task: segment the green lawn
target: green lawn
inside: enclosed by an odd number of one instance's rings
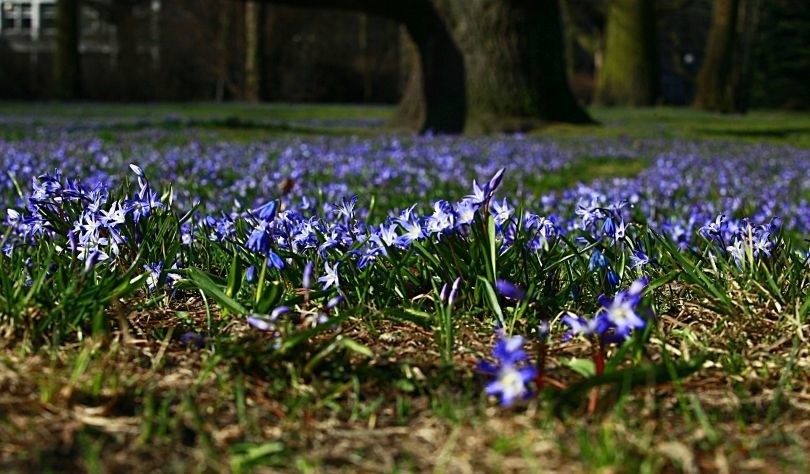
[[[60,103],[40,103],[32,104],[0,102],[0,118],[22,116],[31,120],[96,121],[110,120],[110,129],[128,130],[152,127],[181,128],[191,127],[219,133],[223,138],[244,141],[258,139],[275,134],[326,134],[370,133],[366,127],[354,125],[350,121],[368,121],[375,126],[372,130],[382,130],[394,111],[394,106],[386,105],[195,103],[118,104],[96,103],[68,104]],[[643,109],[601,108],[594,107],[588,110],[599,125],[591,126],[550,125],[531,133],[541,136],[564,139],[584,136],[708,140],[724,140],[753,143],[787,144],[802,147],[810,147],[810,113],[799,112],[755,110],[745,115],[731,115],[702,112],[686,108],[662,107]]]

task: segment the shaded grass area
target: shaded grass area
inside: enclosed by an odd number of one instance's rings
[[[34,125],[62,122],[72,125],[73,131],[90,130],[105,134],[111,139],[117,134],[155,128],[171,130],[199,130],[220,139],[235,141],[250,141],[277,135],[342,134],[372,134],[383,131],[395,108],[389,105],[197,103],[111,104],[16,103],[0,102],[0,118],[6,118],[6,123],[0,122],[0,136],[13,139],[23,139]],[[805,148],[810,147],[810,113],[800,112],[756,110],[744,115],[720,114],[681,108],[664,107],[635,109],[593,107],[588,110],[599,125],[579,126],[560,124],[547,125],[530,133],[551,138],[566,139],[586,136],[608,138],[648,138],[714,140],[792,145]],[[24,123],[14,118],[25,117]]]
[[[96,103],[76,104],[54,103],[8,103],[0,103],[0,119],[5,118],[5,123],[0,120],[0,136],[14,140],[25,139],[35,127],[61,125],[71,132],[95,132],[101,139],[114,140],[119,135],[156,129],[171,131],[200,131],[202,139],[219,139],[244,142],[278,135],[316,135],[367,134],[385,124],[392,109],[388,106],[309,104],[179,103],[132,104],[112,104]]]
[[[538,132],[542,135],[549,135],[557,137],[577,137],[584,133],[594,136],[611,137],[650,138],[706,140],[724,140],[751,143],[767,143],[791,145],[805,148],[810,147],[810,114],[803,112],[779,111],[753,111],[745,115],[721,114],[698,111],[686,108],[669,108],[665,107],[642,109],[604,108],[595,107],[588,110],[601,125],[596,126],[578,127],[567,125],[553,125]]]
[[[392,106],[380,105],[308,104],[194,103],[138,103],[126,104],[104,103],[66,103],[52,102],[30,103],[0,102],[0,115],[21,115],[35,119],[50,120],[62,118],[74,120],[77,116],[86,119],[164,119],[168,117],[195,119],[203,119],[233,117],[247,121],[276,119],[290,121],[294,120],[331,119],[387,119],[392,110]]]

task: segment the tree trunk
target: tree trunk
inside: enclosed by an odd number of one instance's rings
[[[569,87],[566,68],[560,7],[557,0],[469,0],[463,3],[450,0],[441,0],[440,4],[442,16],[447,18],[464,57],[467,71],[466,77],[471,126],[486,129],[528,129],[542,122],[556,121],[574,123],[590,123],[591,119],[577,103]]]
[[[80,25],[79,21],[80,5],[79,0],[57,0],[57,24],[56,47],[54,70],[54,76],[55,90],[57,98],[65,100],[79,99],[82,94],[79,44],[80,38]]]
[[[445,133],[458,133],[463,131],[467,116],[468,102],[466,87],[464,58],[434,6],[428,1],[419,2],[420,8],[411,11],[403,17],[403,24],[416,48],[421,79],[412,90],[421,92],[418,97],[411,95],[410,100],[416,99],[425,105],[421,108],[425,111],[419,129],[420,133],[431,131]],[[405,102],[410,98],[404,95],[400,113],[410,108]]]
[[[116,29],[116,40],[118,48],[116,58],[117,72],[130,95],[129,99],[142,97],[142,89],[141,82],[143,78],[139,70],[143,67],[138,55],[137,45],[141,38],[138,33],[134,9],[134,4],[119,4],[113,3],[110,8],[110,18]]]
[[[266,6],[249,0],[245,5],[245,90],[244,92],[245,100],[255,102],[261,99],[262,82],[264,69],[263,64],[263,49],[264,35],[263,35]]]
[[[223,102],[228,96],[230,89],[230,54],[231,26],[232,8],[229,8],[218,17],[217,32],[218,59],[216,76],[215,99],[216,102]]]
[[[403,25],[415,47],[418,68],[413,68],[396,119],[401,124],[418,124],[419,131],[462,132],[468,110],[473,119],[484,128],[527,128],[544,121],[561,121],[577,123],[590,123],[591,119],[575,101],[566,78],[560,9],[557,0],[468,0],[461,2],[450,0],[413,0],[409,1],[355,0],[263,0],[270,3],[299,6],[348,9],[394,19]]]
[[[654,104],[659,94],[659,69],[658,64],[655,9],[654,0],[610,0],[607,16],[605,49],[603,62],[599,75],[596,93],[596,102],[603,105],[634,106],[648,106]]]
[[[729,113],[733,112],[744,113],[747,108],[747,102],[750,67],[749,61],[752,39],[756,24],[756,5],[747,0],[715,0],[713,5],[712,22],[707,41],[706,54],[698,76],[697,90],[694,106],[699,109]]]

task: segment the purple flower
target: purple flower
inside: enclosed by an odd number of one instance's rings
[[[305,266],[303,272],[302,283],[302,287],[307,290],[311,288],[312,277],[313,267],[314,266],[312,261],[308,261]]]
[[[156,262],[158,263],[142,265],[144,269],[149,272],[146,281],[147,287],[150,292],[156,289],[157,285],[158,286],[163,267],[163,262]]]
[[[522,336],[507,337],[502,330],[497,330],[498,339],[492,353],[497,362],[493,364],[486,361],[478,361],[478,371],[495,378],[485,386],[485,392],[489,395],[499,396],[502,406],[509,406],[517,399],[525,399],[531,396],[531,390],[526,386],[537,376],[537,369],[533,366],[528,364],[528,356],[522,348],[524,341]]]
[[[605,268],[607,266],[607,262],[605,257],[602,252],[597,249],[592,254],[589,261],[589,271],[593,271],[597,269]]]
[[[505,297],[513,300],[522,301],[526,296],[525,290],[514,284],[506,280],[501,279],[497,279],[495,286],[498,292]]]
[[[563,336],[563,340],[569,340],[577,336],[582,336],[589,337],[601,334],[605,329],[604,321],[600,318],[596,317],[589,319],[569,312],[563,316],[563,323],[569,326],[570,330]]]
[[[454,281],[450,289],[446,283],[443,286],[439,296],[441,302],[445,302],[449,305],[452,305],[455,299],[461,281],[461,277],[457,277]]]
[[[276,329],[272,320],[266,316],[258,315],[253,315],[248,316],[247,321],[250,325],[257,329],[264,331],[268,331]]]
[[[625,339],[632,330],[645,328],[646,322],[636,313],[636,309],[641,299],[641,294],[646,285],[646,280],[637,280],[627,290],[619,292],[611,299],[604,296],[600,296],[599,300],[602,307],[596,317],[603,318],[606,323],[615,330],[616,334]]]
[[[195,348],[200,349],[204,347],[205,341],[205,337],[197,333],[193,332],[186,332],[180,336],[179,341],[186,346]]]
[[[640,268],[650,263],[651,261],[650,257],[646,253],[640,249],[634,249],[630,257],[631,263],[631,269]]]
[[[332,309],[339,305],[345,298],[341,295],[337,295],[329,300],[326,304],[326,309]]]
[[[250,265],[246,270],[245,277],[247,282],[250,283],[254,282],[256,278],[256,269],[255,265]]]

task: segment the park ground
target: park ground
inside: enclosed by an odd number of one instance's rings
[[[419,320],[375,310],[347,319],[341,335],[366,349],[354,351],[317,336],[302,350],[318,360],[275,359],[270,365],[266,340],[232,322],[213,304],[195,295],[155,302],[143,295],[111,309],[109,316],[117,320],[113,331],[53,345],[22,339],[18,332],[6,332],[0,342],[0,466],[3,472],[325,472],[807,472],[810,468],[810,334],[807,300],[779,304],[742,285],[731,296],[738,315],[717,311],[686,285],[670,284],[670,299],[659,316],[660,334],[678,334],[676,343],[652,337],[651,350],[680,355],[707,353],[711,357],[694,375],[671,382],[606,393],[595,411],[578,405],[564,414],[554,411],[552,399],[542,397],[504,409],[482,392],[484,381],[475,371],[475,361],[489,356],[494,338],[490,323],[474,316],[456,328],[456,348],[449,363],[443,363],[432,328]],[[361,138],[384,133],[391,107],[174,104],[138,105],[0,103],[0,140],[23,141],[38,127],[65,124],[94,131],[103,140],[113,140],[148,129],[174,130],[203,141],[253,142],[291,136],[356,135]],[[687,110],[662,108],[641,110],[591,109],[600,126],[579,127],[555,125],[529,133],[547,140],[573,141],[590,139],[710,141],[810,149],[810,113],[756,112],[743,116],[726,116]],[[550,191],[613,176],[634,176],[648,163],[595,158],[531,181],[535,192]],[[563,387],[574,378],[563,362],[581,352],[583,343],[573,340],[561,345],[549,358],[550,375]],[[214,319],[222,329],[221,338],[199,350],[177,341],[184,328],[204,326]]]

